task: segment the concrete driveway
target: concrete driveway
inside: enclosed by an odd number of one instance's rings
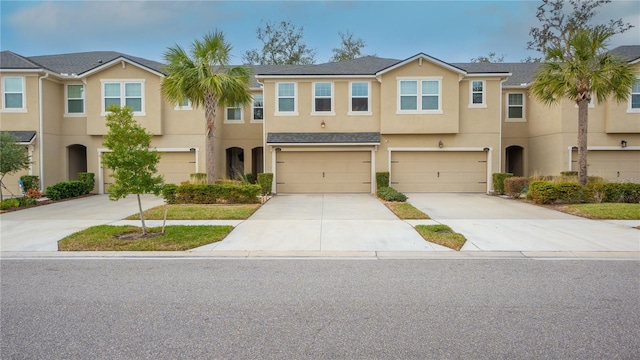
[[[408,202],[429,215],[432,219],[449,226],[455,231],[463,234],[468,240],[462,250],[505,251],[570,251],[579,252],[602,251],[640,251],[640,231],[631,227],[640,225],[640,221],[631,222],[590,220],[514,200],[482,194],[448,193],[408,193]]]
[[[198,248],[193,251],[276,251],[283,252],[318,251],[326,252],[371,251],[453,251],[447,248],[426,242],[407,222],[400,220],[375,197],[370,194],[294,194],[289,195],[276,195],[267,202],[247,220],[237,226],[223,241]]]

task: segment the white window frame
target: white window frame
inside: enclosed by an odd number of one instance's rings
[[[174,108],[174,110],[179,111],[184,111],[193,110],[191,100],[187,98],[185,98],[186,102],[186,105],[185,105],[178,103]]]
[[[65,112],[64,117],[82,117],[86,116],[86,105],[85,88],[84,84],[65,84]],[[69,98],[69,94],[68,92],[69,86],[82,86],[82,98]],[[69,112],[69,100],[82,100],[82,112],[75,112],[73,113]]]
[[[526,98],[525,93],[521,92],[510,92],[506,93],[506,100],[505,102],[506,106],[505,113],[505,117],[506,121],[511,122],[526,122],[526,107],[525,109],[526,103]],[[511,118],[509,115],[509,108],[513,106],[521,106],[522,108],[522,118]],[[509,95],[513,95],[511,94],[517,94],[522,96],[522,105],[511,105],[509,102]]]
[[[225,114],[224,123],[231,124],[240,124],[244,123],[244,111],[243,107],[239,106],[228,106],[230,107],[225,107]],[[239,111],[240,115],[240,119],[231,119],[228,117],[230,108],[231,109],[236,109],[236,111]]]
[[[349,110],[348,115],[372,115],[371,108],[371,87],[370,82],[360,81],[351,81],[349,84]],[[367,111],[361,111],[353,110],[353,98],[361,98],[359,99],[366,98],[367,100]],[[353,84],[367,84],[367,97],[361,96],[353,96]]]
[[[485,108],[487,107],[486,102],[486,81],[484,80],[470,80],[469,82],[470,86],[470,90],[469,107],[472,108]],[[474,103],[474,94],[481,94],[482,98],[482,102],[478,103]],[[475,83],[477,82],[481,83],[482,89],[481,91],[474,91],[474,83]]]
[[[26,98],[25,94],[26,90],[26,82],[24,76],[3,76],[2,79],[2,108],[3,112],[26,112]],[[7,78],[8,79],[20,79],[21,83],[21,91],[19,94],[21,94],[21,100],[22,106],[18,108],[19,107],[14,107],[8,108],[6,105],[6,94],[18,94],[17,92],[7,92],[5,88]]]
[[[638,108],[633,108],[632,105],[632,98],[634,94],[638,96],[640,96],[640,92],[634,93],[633,90],[633,86],[635,86],[635,83],[638,83],[640,87],[640,77],[637,77],[635,80],[634,85],[633,85],[630,93],[627,112],[630,113],[640,113],[640,107]]]
[[[105,106],[105,84],[112,84],[116,83],[120,85],[120,107],[126,106],[126,99],[129,98],[138,98],[136,97],[126,96],[126,84],[141,84],[141,111],[135,111],[134,109],[133,116],[146,116],[145,107],[145,79],[101,79],[101,115],[106,117],[107,113]]]
[[[326,81],[322,81],[318,82],[312,82],[312,115],[318,115],[325,116],[329,115],[331,116],[335,115],[334,108],[335,110],[334,101],[334,83]],[[323,99],[328,99],[331,101],[331,105],[330,110],[326,111],[320,111],[316,110],[316,98]],[[316,95],[316,84],[329,84],[330,94],[329,96],[324,95],[320,96],[321,95]]]
[[[298,116],[297,97],[298,92],[297,89],[297,82],[275,82],[275,116]],[[279,101],[282,97],[283,99],[288,98],[293,98],[293,111],[280,111],[279,105]],[[282,84],[293,84],[293,92],[294,92],[293,96],[279,96],[279,86]]]
[[[251,118],[251,122],[260,123],[264,122],[264,114],[265,116],[264,109],[264,95],[262,94],[257,94],[252,96]],[[262,119],[256,119],[255,116],[255,110],[257,109],[262,109]],[[256,107],[256,97],[258,97],[262,98],[261,102],[263,106],[260,106]]]
[[[396,114],[443,114],[442,105],[442,77],[397,77],[397,110]],[[415,95],[417,98],[417,110],[401,110],[401,81],[417,81],[417,91]],[[422,110],[422,99],[425,95],[422,91],[424,81],[434,81],[438,83],[438,91],[437,95],[438,99],[438,109],[432,109]]]

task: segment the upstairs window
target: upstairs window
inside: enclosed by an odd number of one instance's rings
[[[441,79],[428,79],[426,80],[399,80],[398,85],[399,92],[398,109],[398,113],[441,113]]]
[[[630,110],[634,112],[640,112],[640,78],[636,79],[632,88],[630,102]]]
[[[507,102],[507,118],[511,120],[520,121],[524,120],[524,93],[508,93],[507,96],[508,97]]]
[[[313,94],[314,101],[313,108],[313,112],[319,112],[328,113],[332,112],[332,83],[328,82],[320,82],[314,83]]]
[[[277,104],[276,103],[277,112],[281,114],[295,114],[296,110],[296,88],[295,83],[277,83],[276,86],[277,90],[277,94],[276,98]]]
[[[127,106],[133,109],[134,115],[144,115],[143,86],[143,82],[139,81],[103,81],[103,114],[110,105],[114,104],[121,107]]]
[[[85,112],[84,85],[74,84],[72,85],[67,85],[66,90],[67,101],[66,102],[66,112],[68,115],[79,114],[84,114]]]
[[[485,107],[485,82],[481,80],[475,80],[471,81],[470,104],[471,107]]]
[[[254,95],[253,98],[252,116],[253,116],[252,120],[257,121],[262,121],[264,118],[264,108],[263,95]]]
[[[190,99],[189,99],[185,97],[184,99],[175,106],[174,110],[192,110],[192,105]]]
[[[226,110],[226,116],[225,121],[232,122],[242,122],[242,107],[227,107]]]
[[[24,77],[4,77],[2,87],[3,85],[3,103],[4,109],[13,110],[25,110],[24,90],[25,86],[24,81]]]
[[[358,112],[369,113],[369,82],[351,82],[350,94],[351,98],[350,105],[350,111],[355,113]]]

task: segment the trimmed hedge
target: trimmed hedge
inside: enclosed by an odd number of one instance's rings
[[[162,194],[166,202],[170,204],[209,204],[232,203],[260,203],[261,188],[257,185],[208,184],[200,185],[187,184],[178,186],[171,184],[166,184],[162,190]]]
[[[376,181],[377,189],[385,188],[390,186],[390,176],[389,172],[376,172]]]
[[[272,190],[273,178],[273,173],[258,173],[257,178],[257,182],[261,189],[261,195],[265,196],[266,195],[271,195]]]
[[[528,196],[532,199],[534,203],[539,204],[549,204],[553,203],[557,200],[558,196],[558,192],[553,182],[549,181],[541,180],[535,180],[530,183],[529,188]]]
[[[377,196],[385,201],[404,202],[407,200],[407,196],[391,187],[382,187],[377,190]]]
[[[493,188],[495,192],[501,195],[505,194],[505,185],[504,183],[506,178],[513,177],[513,173],[494,173],[492,174],[493,184]]]
[[[14,198],[8,198],[10,199],[6,199],[0,203],[0,209],[2,210],[6,210],[15,207],[19,207],[20,205],[20,203],[18,199]]]
[[[39,177],[34,175],[24,175],[20,177],[20,179],[23,184],[23,189],[25,193],[29,190],[31,189],[35,190],[39,190],[40,186],[39,181]]]
[[[599,182],[589,183],[584,187],[577,183],[564,181],[557,182],[537,180],[530,183],[529,190],[527,197],[538,204],[551,204],[558,201],[571,204],[585,202],[600,203],[604,202],[613,203],[640,203],[640,184],[634,183],[609,183]]]
[[[81,181],[85,183],[86,189],[86,193],[90,193],[94,189],[95,183],[95,178],[94,173],[83,172],[79,172],[77,175],[79,181]]]
[[[560,182],[555,185],[556,187],[557,200],[564,203],[573,204],[579,203],[583,202],[584,198],[585,191],[583,186],[578,183],[574,182]]]
[[[525,177],[509,177],[504,179],[504,190],[507,195],[514,199],[519,198],[522,194],[526,192],[529,184],[529,179]]]
[[[46,195],[49,199],[53,200],[57,200],[75,197],[83,195],[88,193],[87,184],[82,181],[77,180],[73,181],[59,182],[46,188]]]

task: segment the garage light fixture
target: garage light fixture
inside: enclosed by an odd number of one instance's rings
[[[439,149],[440,148],[443,148],[444,146],[443,142],[440,140],[438,144]]]
[[[627,146],[627,141],[625,140],[621,140],[621,144],[620,142],[622,148],[626,148]]]
[[[321,128],[325,128],[325,124],[324,119],[321,123]]]

